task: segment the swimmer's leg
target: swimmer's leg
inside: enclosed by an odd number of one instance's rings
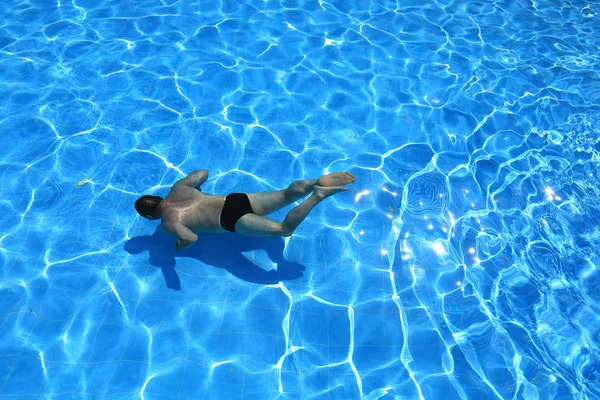
[[[310,197],[290,211],[283,222],[278,222],[262,216],[254,214],[247,214],[241,217],[237,222],[235,226],[236,232],[242,234],[250,236],[291,236],[295,230],[306,217],[312,209],[324,199],[336,193],[343,191],[347,191],[349,189],[338,187],[328,187],[314,186],[314,192]]]
[[[326,187],[337,187],[355,182],[355,177],[351,174],[347,172],[341,173],[334,173],[326,175],[314,180],[300,180],[292,183],[288,188],[284,190],[253,193],[248,195],[254,214],[263,215],[267,215],[289,205],[306,196],[314,190],[315,185]]]
[[[315,180],[300,180],[292,183],[287,189],[276,191],[271,191],[248,194],[253,213],[261,216],[270,214],[297,201],[312,192],[318,180],[314,179]]]

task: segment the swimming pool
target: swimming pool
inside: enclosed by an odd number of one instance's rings
[[[380,399],[572,399],[598,399],[600,318],[598,256],[600,187],[598,178],[600,105],[599,5],[583,1],[302,1],[152,1],[28,0],[3,8],[0,29],[1,232],[0,237],[0,397],[24,399]],[[347,169],[358,177],[350,192],[339,194],[319,205],[291,238],[250,238],[232,234],[200,236],[198,245],[175,257],[174,240],[136,214],[132,203],[143,193],[165,195],[170,185],[196,168],[211,170],[203,190],[213,193],[282,189],[295,180]]]

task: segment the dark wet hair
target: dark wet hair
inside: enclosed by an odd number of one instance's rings
[[[140,215],[145,217],[153,215],[155,213],[163,198],[159,196],[145,195],[138,199],[135,203],[135,209]]]

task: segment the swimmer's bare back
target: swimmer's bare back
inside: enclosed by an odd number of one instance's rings
[[[183,250],[198,240],[195,232],[207,232],[220,233],[225,231],[221,226],[219,220],[225,201],[225,197],[221,196],[202,193],[200,187],[208,178],[208,170],[199,170],[192,173],[185,178],[175,183],[161,206],[161,212],[162,226],[165,231],[179,239],[176,244],[176,251]]]
[[[347,172],[327,174],[317,179],[296,181],[284,190],[261,192],[248,194],[242,193],[233,193],[225,197],[201,192],[201,186],[208,178],[208,170],[198,170],[191,173],[185,178],[175,183],[165,199],[155,196],[143,196],[135,202],[138,213],[148,219],[162,219],[162,225],[164,230],[178,239],[175,246],[175,251],[180,251],[190,246],[198,240],[197,232],[221,233],[229,231],[251,236],[290,236],[313,208],[325,198],[348,189],[340,186],[354,183],[356,179],[353,175]],[[280,222],[264,217],[310,194],[308,198],[290,211],[283,222]]]

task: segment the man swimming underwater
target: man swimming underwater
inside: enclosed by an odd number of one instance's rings
[[[175,183],[166,198],[148,195],[140,197],[135,203],[135,208],[140,215],[150,220],[162,219],[162,225],[164,230],[178,239],[175,246],[175,251],[180,251],[190,246],[197,241],[198,237],[195,232],[207,232],[220,233],[229,231],[251,236],[290,236],[313,208],[324,199],[334,194],[349,189],[340,187],[355,182],[355,177],[347,172],[329,174],[314,180],[301,180],[294,182],[285,190],[251,193],[253,194],[235,193],[224,196],[202,193],[200,187],[208,178],[208,170],[197,170]],[[306,196],[312,192],[311,196],[289,212],[283,222],[277,222],[264,216],[272,213]]]

